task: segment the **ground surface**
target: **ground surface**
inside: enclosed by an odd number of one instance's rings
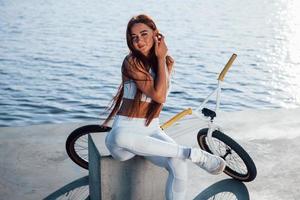
[[[269,200],[280,199],[300,199],[300,113],[300,109],[279,109],[275,110],[269,110],[257,111],[253,110],[230,113],[221,113],[217,122],[222,127],[225,132],[239,142],[249,153],[257,165],[258,175],[254,182],[245,184],[249,192],[251,199]],[[65,151],[65,141],[69,133],[77,127],[96,122],[86,122],[81,123],[38,125],[34,126],[10,128],[0,128],[0,192],[1,198],[8,200],[27,199],[41,199],[60,188],[76,179],[87,175],[87,171],[82,169],[73,163],[68,157]],[[217,182],[228,178],[226,175],[214,176],[208,174],[201,170],[190,162],[189,169],[189,186],[187,199],[191,199],[195,197],[209,186]],[[203,123],[199,123],[195,118],[191,117],[183,120],[179,123],[168,129],[166,129],[166,133],[172,137],[179,143],[189,145],[196,145],[195,138],[198,128],[203,127]],[[190,127],[189,131],[185,127]]]

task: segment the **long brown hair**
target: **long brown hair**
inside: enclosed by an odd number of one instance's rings
[[[151,68],[157,75],[158,66],[158,62],[155,53],[154,44],[151,49],[148,58],[134,48],[132,41],[131,34],[131,30],[133,26],[138,23],[142,23],[148,26],[154,31],[158,31],[156,26],[153,20],[147,15],[142,14],[131,18],[127,25],[126,34],[127,45],[131,53],[124,59],[122,66],[122,75],[130,79],[137,81],[144,81],[151,80],[147,77],[150,77],[149,69]],[[111,110],[111,111],[104,123],[105,124],[110,121],[112,117],[116,114],[119,109],[121,105],[124,91],[123,80],[119,87],[117,94],[113,98],[111,104],[107,110]],[[163,105],[159,103],[152,100],[150,104],[149,108],[146,114],[146,119],[145,123],[147,127],[151,122],[154,117],[160,110]],[[129,117],[132,117],[137,110],[136,110],[141,102],[142,90],[141,92],[138,88],[134,98],[133,103],[130,109]],[[146,80],[137,80],[133,78],[125,67],[125,61],[129,64],[132,69],[145,73],[146,76]],[[166,57],[167,62],[173,59],[169,56]]]

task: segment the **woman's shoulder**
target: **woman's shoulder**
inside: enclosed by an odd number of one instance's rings
[[[122,69],[127,69],[131,68],[131,67],[133,64],[133,59],[131,55],[129,54],[124,57],[122,65]]]
[[[125,56],[122,66],[122,72],[123,76],[128,77],[131,79],[136,80],[147,80],[151,79],[151,76],[148,70],[147,72],[145,68],[142,64],[142,63],[137,60],[133,55],[129,54]]]
[[[137,69],[134,64],[133,56],[131,54],[127,54],[129,55],[126,55],[123,61],[122,66],[122,71],[123,77],[126,77],[132,79],[132,75],[136,73],[137,71]]]
[[[131,67],[129,66],[133,65],[134,59],[132,55],[130,54],[129,54],[125,56],[123,60],[123,69],[125,67],[126,68]]]
[[[131,54],[127,54],[129,55],[126,55],[123,61],[123,65],[122,68],[129,69],[129,70],[133,70],[144,71],[145,66],[144,68],[142,61],[141,63],[136,57]]]
[[[130,53],[126,55],[124,59],[124,60],[132,62],[134,60],[134,56]]]

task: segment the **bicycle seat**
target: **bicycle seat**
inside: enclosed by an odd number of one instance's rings
[[[202,110],[202,114],[203,113],[205,117],[210,117],[212,121],[214,118],[215,116],[216,118],[216,113],[213,111],[207,108],[203,108]]]

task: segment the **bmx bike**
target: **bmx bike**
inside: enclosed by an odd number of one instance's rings
[[[187,115],[193,115],[207,123],[207,127],[200,130],[197,135],[197,141],[201,149],[218,156],[222,157],[226,162],[226,167],[223,172],[231,177],[240,181],[247,182],[253,181],[256,178],[257,172],[255,164],[245,149],[238,143],[230,137],[221,131],[220,127],[214,124],[214,120],[219,110],[220,101],[221,85],[227,72],[231,66],[237,55],[233,54],[219,75],[217,88],[211,92],[198,108],[194,109],[188,108],[179,113],[159,127],[162,129],[166,129],[182,118]],[[78,128],[71,132],[66,141],[66,150],[69,156],[75,163],[88,170],[88,134],[93,133],[103,133],[111,131],[111,127],[98,125],[87,125]],[[208,101],[216,93],[216,104],[215,111],[204,107]]]

